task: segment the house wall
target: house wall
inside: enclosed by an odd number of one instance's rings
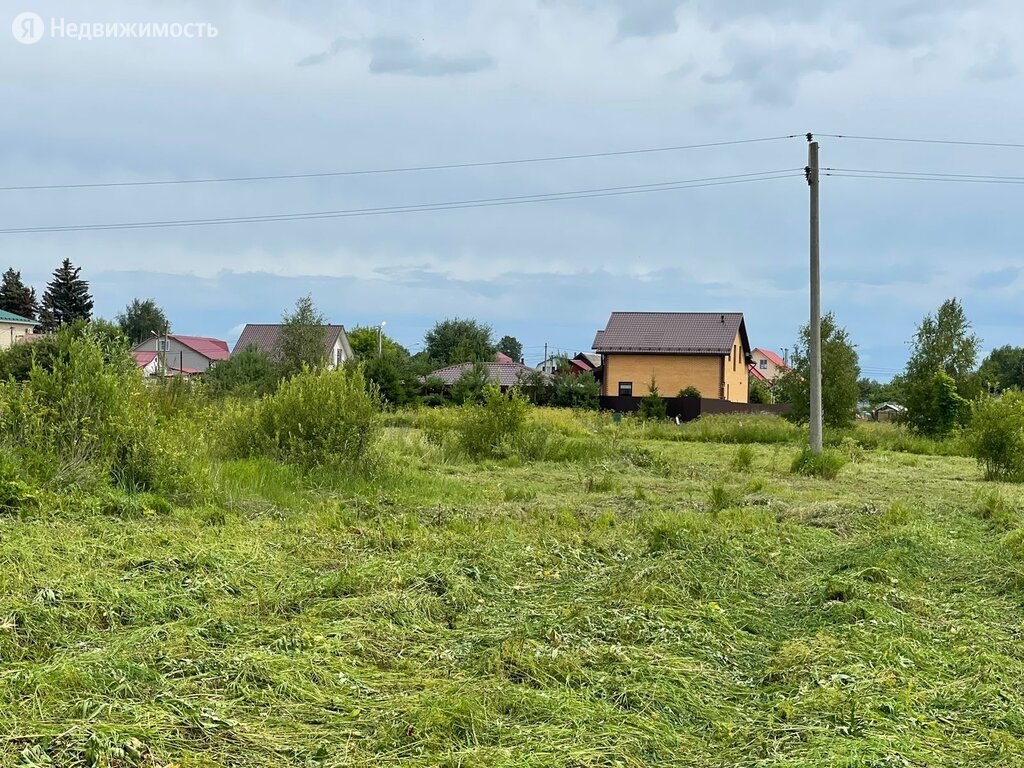
[[[170,368],[176,369],[181,368],[192,369],[203,372],[209,368],[211,361],[204,356],[170,337],[167,352],[160,355],[166,354],[166,365]],[[151,338],[137,345],[134,349],[148,351],[157,351],[157,338]]]
[[[0,322],[0,349],[6,349],[12,346],[17,340],[30,333],[33,327],[32,325],[19,323]]]
[[[783,368],[767,357],[755,351],[752,357],[754,363],[760,373],[766,377],[769,381],[773,381],[785,372]],[[762,361],[767,364],[762,368]]]
[[[748,403],[748,395],[749,373],[741,338],[737,332],[731,352],[725,359],[725,374],[726,390],[724,399],[737,403]]]
[[[329,363],[330,367],[334,367],[343,364],[347,358],[340,334],[332,349]]]
[[[604,358],[604,378],[602,392],[606,395],[618,395],[619,382],[632,381],[634,397],[649,394],[649,384],[653,375],[661,396],[673,397],[682,389],[688,386],[695,386],[705,397],[719,397],[721,392],[721,365],[723,357],[714,355],[699,356],[627,354],[607,354]]]
[[[748,403],[748,371],[741,339],[738,333],[729,355],[664,355],[642,354],[605,354],[604,359],[604,373],[601,393],[606,396],[618,396],[620,382],[632,381],[634,397],[648,394],[650,381],[653,375],[662,397],[673,397],[681,390],[689,386],[695,386],[705,398],[723,399],[738,403]]]

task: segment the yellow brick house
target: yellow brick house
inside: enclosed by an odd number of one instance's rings
[[[693,386],[705,397],[740,403],[748,403],[748,368],[751,358],[751,350],[742,313],[672,312],[612,312],[605,329],[597,332],[592,348],[602,356],[603,364],[602,394],[608,396],[642,396],[649,393],[649,385],[653,376],[662,397],[675,397],[680,390]]]

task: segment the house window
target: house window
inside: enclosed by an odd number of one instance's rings
[[[619,382],[618,387],[618,393],[620,397],[632,397],[632,382]]]
[[[765,370],[768,368],[768,360],[766,359],[762,359],[759,361],[759,365],[760,369]]]
[[[157,352],[167,352],[169,349],[169,340],[165,338],[157,338]]]

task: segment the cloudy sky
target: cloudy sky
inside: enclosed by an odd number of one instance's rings
[[[800,168],[806,164],[805,132],[1021,143],[1024,6],[1014,0],[571,0],[312,2],[20,2],[4,2],[8,17],[34,10],[46,23],[187,22],[215,24],[217,38],[76,40],[46,34],[35,44],[22,44],[0,24],[3,107],[0,111],[0,186],[63,185],[355,171],[598,153],[792,135],[796,138],[719,147],[456,169],[243,182],[0,191],[0,229],[249,216],[388,207],[628,186]],[[388,332],[413,349],[435,319],[475,317],[523,341],[530,362],[540,360],[544,344],[572,352],[587,350],[611,310],[743,311],[754,346],[790,347],[807,313],[807,186],[796,174],[767,181],[541,203],[339,218],[194,227],[0,234],[0,268],[12,265],[41,290],[58,261],[69,256],[94,287],[98,313],[111,317],[134,296],[156,298],[178,331],[234,339],[245,322],[274,322],[298,296],[309,292],[330,320],[351,326],[387,321]],[[852,332],[866,372],[884,380],[903,365],[914,325],[948,296],[960,296],[987,348],[1021,341],[1024,186],[825,177],[822,182],[823,303]],[[1024,177],[1024,149],[822,138],[823,167]]]

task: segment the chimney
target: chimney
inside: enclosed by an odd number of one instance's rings
[[[723,325],[724,323],[724,314],[720,315],[720,321]]]

